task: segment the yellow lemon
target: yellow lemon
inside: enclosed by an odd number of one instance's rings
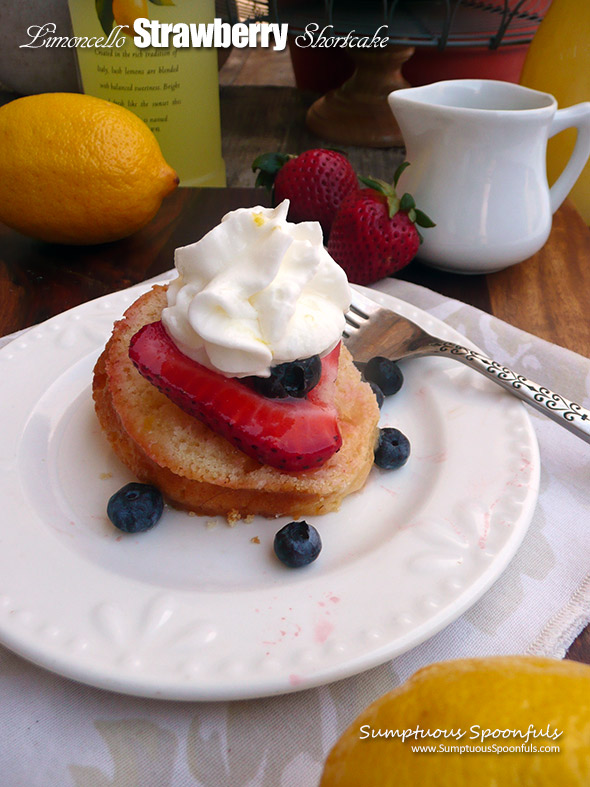
[[[17,99],[0,108],[0,220],[23,233],[46,241],[76,244],[91,244],[115,240],[131,234],[149,222],[159,209],[162,199],[178,185],[178,177],[162,156],[157,140],[144,122],[128,110],[98,98],[74,93],[47,93]]]
[[[527,787],[556,784],[580,787],[590,785],[590,667],[573,662],[533,657],[511,656],[441,662],[420,670],[406,683],[369,706],[345,732],[332,750],[325,765],[320,787],[431,787]]]
[[[124,32],[130,36],[134,36],[133,28],[133,24],[137,18],[148,18],[148,0],[113,0],[112,6],[113,16],[116,24],[127,28]]]

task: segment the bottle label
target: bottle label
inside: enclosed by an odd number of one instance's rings
[[[103,38],[102,46],[77,47],[78,64],[84,92],[127,108],[141,118],[155,134],[165,159],[178,172],[181,186],[225,186],[225,170],[221,149],[217,53],[214,48],[139,47],[134,43],[134,19],[151,17],[165,23],[212,23],[214,18],[214,0],[149,0],[68,0],[74,35]]]

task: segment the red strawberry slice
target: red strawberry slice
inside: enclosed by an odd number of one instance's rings
[[[289,472],[297,472],[320,466],[341,447],[342,442],[333,401],[334,384],[336,377],[340,344],[322,360],[322,377],[306,398],[269,399],[257,393],[236,378],[228,378],[204,367],[181,353],[158,321],[145,326],[131,338],[129,356],[139,372],[184,411],[198,419],[246,454],[265,464]]]

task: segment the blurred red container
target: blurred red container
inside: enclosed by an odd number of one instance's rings
[[[442,52],[433,47],[418,47],[414,55],[405,64],[402,70],[405,77],[412,85],[417,86],[448,79],[471,78],[496,79],[515,83],[519,81],[529,44],[503,46],[495,50],[482,47],[450,47]]]
[[[403,75],[412,85],[417,86],[446,79],[467,78],[484,78],[515,82],[519,81],[529,44],[505,45],[493,51],[487,47],[450,47],[441,52],[433,47],[417,47],[415,53],[403,66]],[[289,46],[296,84],[299,89],[323,94],[338,87],[350,77],[354,70],[354,64],[345,51],[314,48],[303,49],[295,45],[294,39],[289,37]]]

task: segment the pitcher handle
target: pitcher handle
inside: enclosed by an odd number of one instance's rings
[[[549,129],[549,138],[569,127],[577,128],[577,137],[572,154],[562,173],[550,189],[550,201],[552,214],[559,208],[574,185],[582,171],[590,155],[590,102],[584,102],[556,111]]]

